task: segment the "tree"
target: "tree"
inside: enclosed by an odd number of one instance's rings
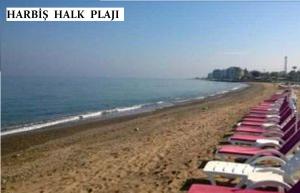
[[[279,77],[279,73],[277,72],[272,72],[271,71],[270,76],[272,80],[273,81],[277,81]]]
[[[294,81],[299,82],[300,80],[300,71],[297,71],[296,74],[296,80]]]
[[[250,72],[253,77],[255,78],[259,78],[261,76],[261,72],[260,72],[256,70]]]

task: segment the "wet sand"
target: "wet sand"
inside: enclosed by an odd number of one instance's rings
[[[249,88],[209,99],[143,114],[102,121],[73,125],[62,128],[53,128],[32,132],[25,134],[20,134],[3,137],[1,142],[2,148],[1,184],[2,192],[42,193],[75,192],[131,193],[184,192],[189,181],[206,177],[199,168],[199,163],[204,160],[212,160],[214,151],[222,139],[250,108],[275,92],[278,88],[273,84],[267,84],[253,83]]]

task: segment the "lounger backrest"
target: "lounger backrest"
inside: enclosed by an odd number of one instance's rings
[[[291,109],[290,103],[288,102],[284,102],[286,103],[282,104],[281,108],[280,106],[279,114],[282,114],[289,109]]]
[[[298,128],[296,132],[296,133],[293,134],[282,146],[279,150],[282,154],[286,155],[289,151],[293,149],[293,148],[300,140],[300,131]]]
[[[279,121],[280,124],[286,120],[292,113],[292,111],[290,108],[288,109],[281,115],[280,122]]]
[[[285,141],[289,139],[296,131],[296,119],[294,116],[284,127],[282,130],[285,132],[283,136],[282,137],[283,140]]]
[[[280,111],[284,110],[287,106],[288,108],[288,102],[289,101],[285,100],[281,103],[283,104],[280,106]]]
[[[282,137],[283,140],[286,141],[292,137],[292,136],[296,131],[296,124],[292,125],[291,127]]]
[[[295,124],[296,118],[294,115],[287,123],[283,126],[282,131],[285,132],[290,129],[291,126]]]
[[[286,193],[300,193],[300,181],[299,181]]]
[[[280,107],[282,107],[279,111],[279,115],[283,115],[287,110],[291,109],[291,107],[288,102],[284,104]]]

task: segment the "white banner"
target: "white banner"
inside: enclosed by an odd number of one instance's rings
[[[6,21],[124,21],[124,8],[117,7],[111,8],[58,8],[60,7],[54,8],[43,8],[39,7],[35,8],[29,7],[31,8],[27,8],[21,7],[23,8],[13,7],[6,7]]]

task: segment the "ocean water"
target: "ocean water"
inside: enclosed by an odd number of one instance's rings
[[[187,79],[147,79],[125,78],[111,78],[55,77],[2,77],[2,93],[1,104],[2,108],[1,123],[1,127],[2,135],[24,131],[43,128],[49,126],[86,119],[105,117],[111,115],[117,116],[118,115],[142,112],[173,105],[187,101],[222,93],[241,88],[247,85],[239,83],[215,82]]]

